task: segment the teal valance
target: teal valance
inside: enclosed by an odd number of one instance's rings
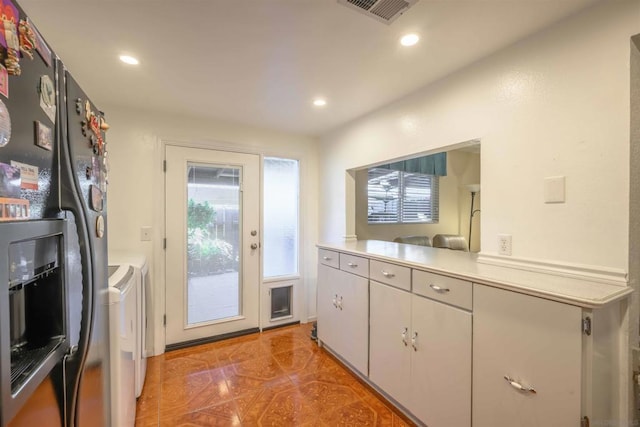
[[[435,154],[387,164],[378,167],[381,168],[406,172],[440,176],[447,176],[447,152]]]

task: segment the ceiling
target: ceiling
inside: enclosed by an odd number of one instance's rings
[[[389,26],[328,0],[18,0],[44,37],[97,105],[111,108],[122,106],[226,121],[308,135],[319,135],[391,102],[569,15],[599,0],[421,0]],[[398,43],[400,36],[410,31],[419,33],[422,40],[415,46],[406,49]],[[140,66],[127,66],[117,59],[123,52],[139,57]],[[324,96],[329,103],[322,109],[310,103],[315,96]]]

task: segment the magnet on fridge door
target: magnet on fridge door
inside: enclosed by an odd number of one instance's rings
[[[55,89],[53,83],[51,79],[48,75],[42,75],[40,81],[40,105],[43,110],[49,119],[55,124],[56,118],[56,100]]]
[[[36,40],[36,36],[28,20],[21,19],[19,23],[18,29],[19,35],[19,47],[21,52],[28,57],[33,60],[34,57],[32,52],[36,47],[37,42]]]
[[[53,134],[52,129],[39,121],[35,121],[35,129],[36,145],[46,150],[51,151],[53,147]]]
[[[99,215],[96,220],[96,236],[101,239],[104,235],[105,228],[104,217],[101,215]]]
[[[52,54],[51,50],[46,43],[35,26],[27,19],[29,23],[31,28],[35,35],[35,47],[40,56],[48,67],[51,66],[52,58]]]
[[[90,208],[97,212],[101,212],[103,209],[103,194],[99,187],[94,185],[90,185]]]
[[[0,99],[0,147],[4,147],[9,143],[11,136],[11,121],[9,112],[5,104]]]
[[[8,72],[5,66],[1,64],[0,65],[0,94],[1,94],[7,98],[9,98],[9,85]]]
[[[19,198],[21,191],[21,171],[19,167],[14,166],[0,162],[0,197],[5,198]]]

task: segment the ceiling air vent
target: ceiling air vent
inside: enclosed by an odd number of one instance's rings
[[[419,0],[338,0],[339,3],[366,15],[381,22],[389,24],[400,16]]]

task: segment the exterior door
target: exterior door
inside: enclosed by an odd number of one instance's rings
[[[259,220],[259,174],[260,160],[258,155],[236,153],[167,145],[166,150],[166,239],[166,344],[171,345],[259,327],[259,267],[260,263]]]

